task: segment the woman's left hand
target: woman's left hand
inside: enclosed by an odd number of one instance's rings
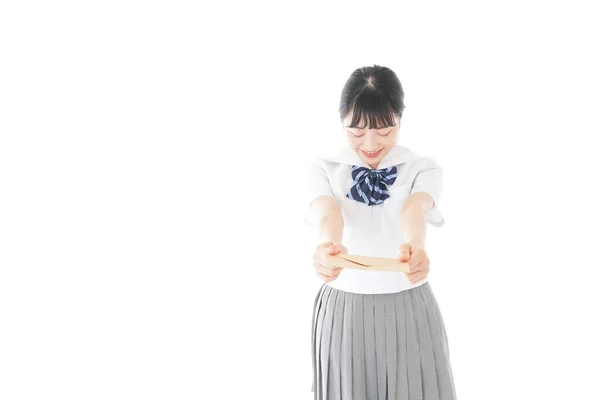
[[[404,272],[407,278],[412,285],[427,277],[429,270],[430,261],[424,249],[420,244],[408,242],[401,245],[398,252],[399,257],[401,262],[408,262],[410,267],[410,272]]]

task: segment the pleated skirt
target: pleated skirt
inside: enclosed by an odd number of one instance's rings
[[[442,316],[429,282],[397,293],[381,294],[360,294],[341,291],[324,284],[317,294],[314,305],[312,331],[313,391],[315,400],[455,400],[456,396],[449,354],[448,340]]]

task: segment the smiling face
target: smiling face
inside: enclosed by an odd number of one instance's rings
[[[343,128],[347,138],[349,145],[359,156],[361,160],[375,170],[379,163],[396,144],[397,140],[397,136],[400,126],[400,118],[397,114],[394,119],[396,125],[377,129],[367,126],[362,122],[356,127],[350,127],[352,119],[352,111],[343,119]],[[358,127],[365,127],[361,129]]]

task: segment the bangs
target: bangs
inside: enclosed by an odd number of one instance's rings
[[[356,98],[353,108],[353,115],[352,120],[349,126],[351,128],[363,129],[368,126],[369,129],[378,129],[395,126],[395,113],[390,103],[383,93],[375,89],[366,87]]]

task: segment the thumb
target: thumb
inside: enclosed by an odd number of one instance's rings
[[[399,249],[398,252],[398,256],[399,254],[400,261],[405,262],[409,260],[410,258],[410,244],[402,244]]]
[[[342,249],[340,245],[338,244],[333,244],[327,248],[327,253],[331,255],[339,254]]]

